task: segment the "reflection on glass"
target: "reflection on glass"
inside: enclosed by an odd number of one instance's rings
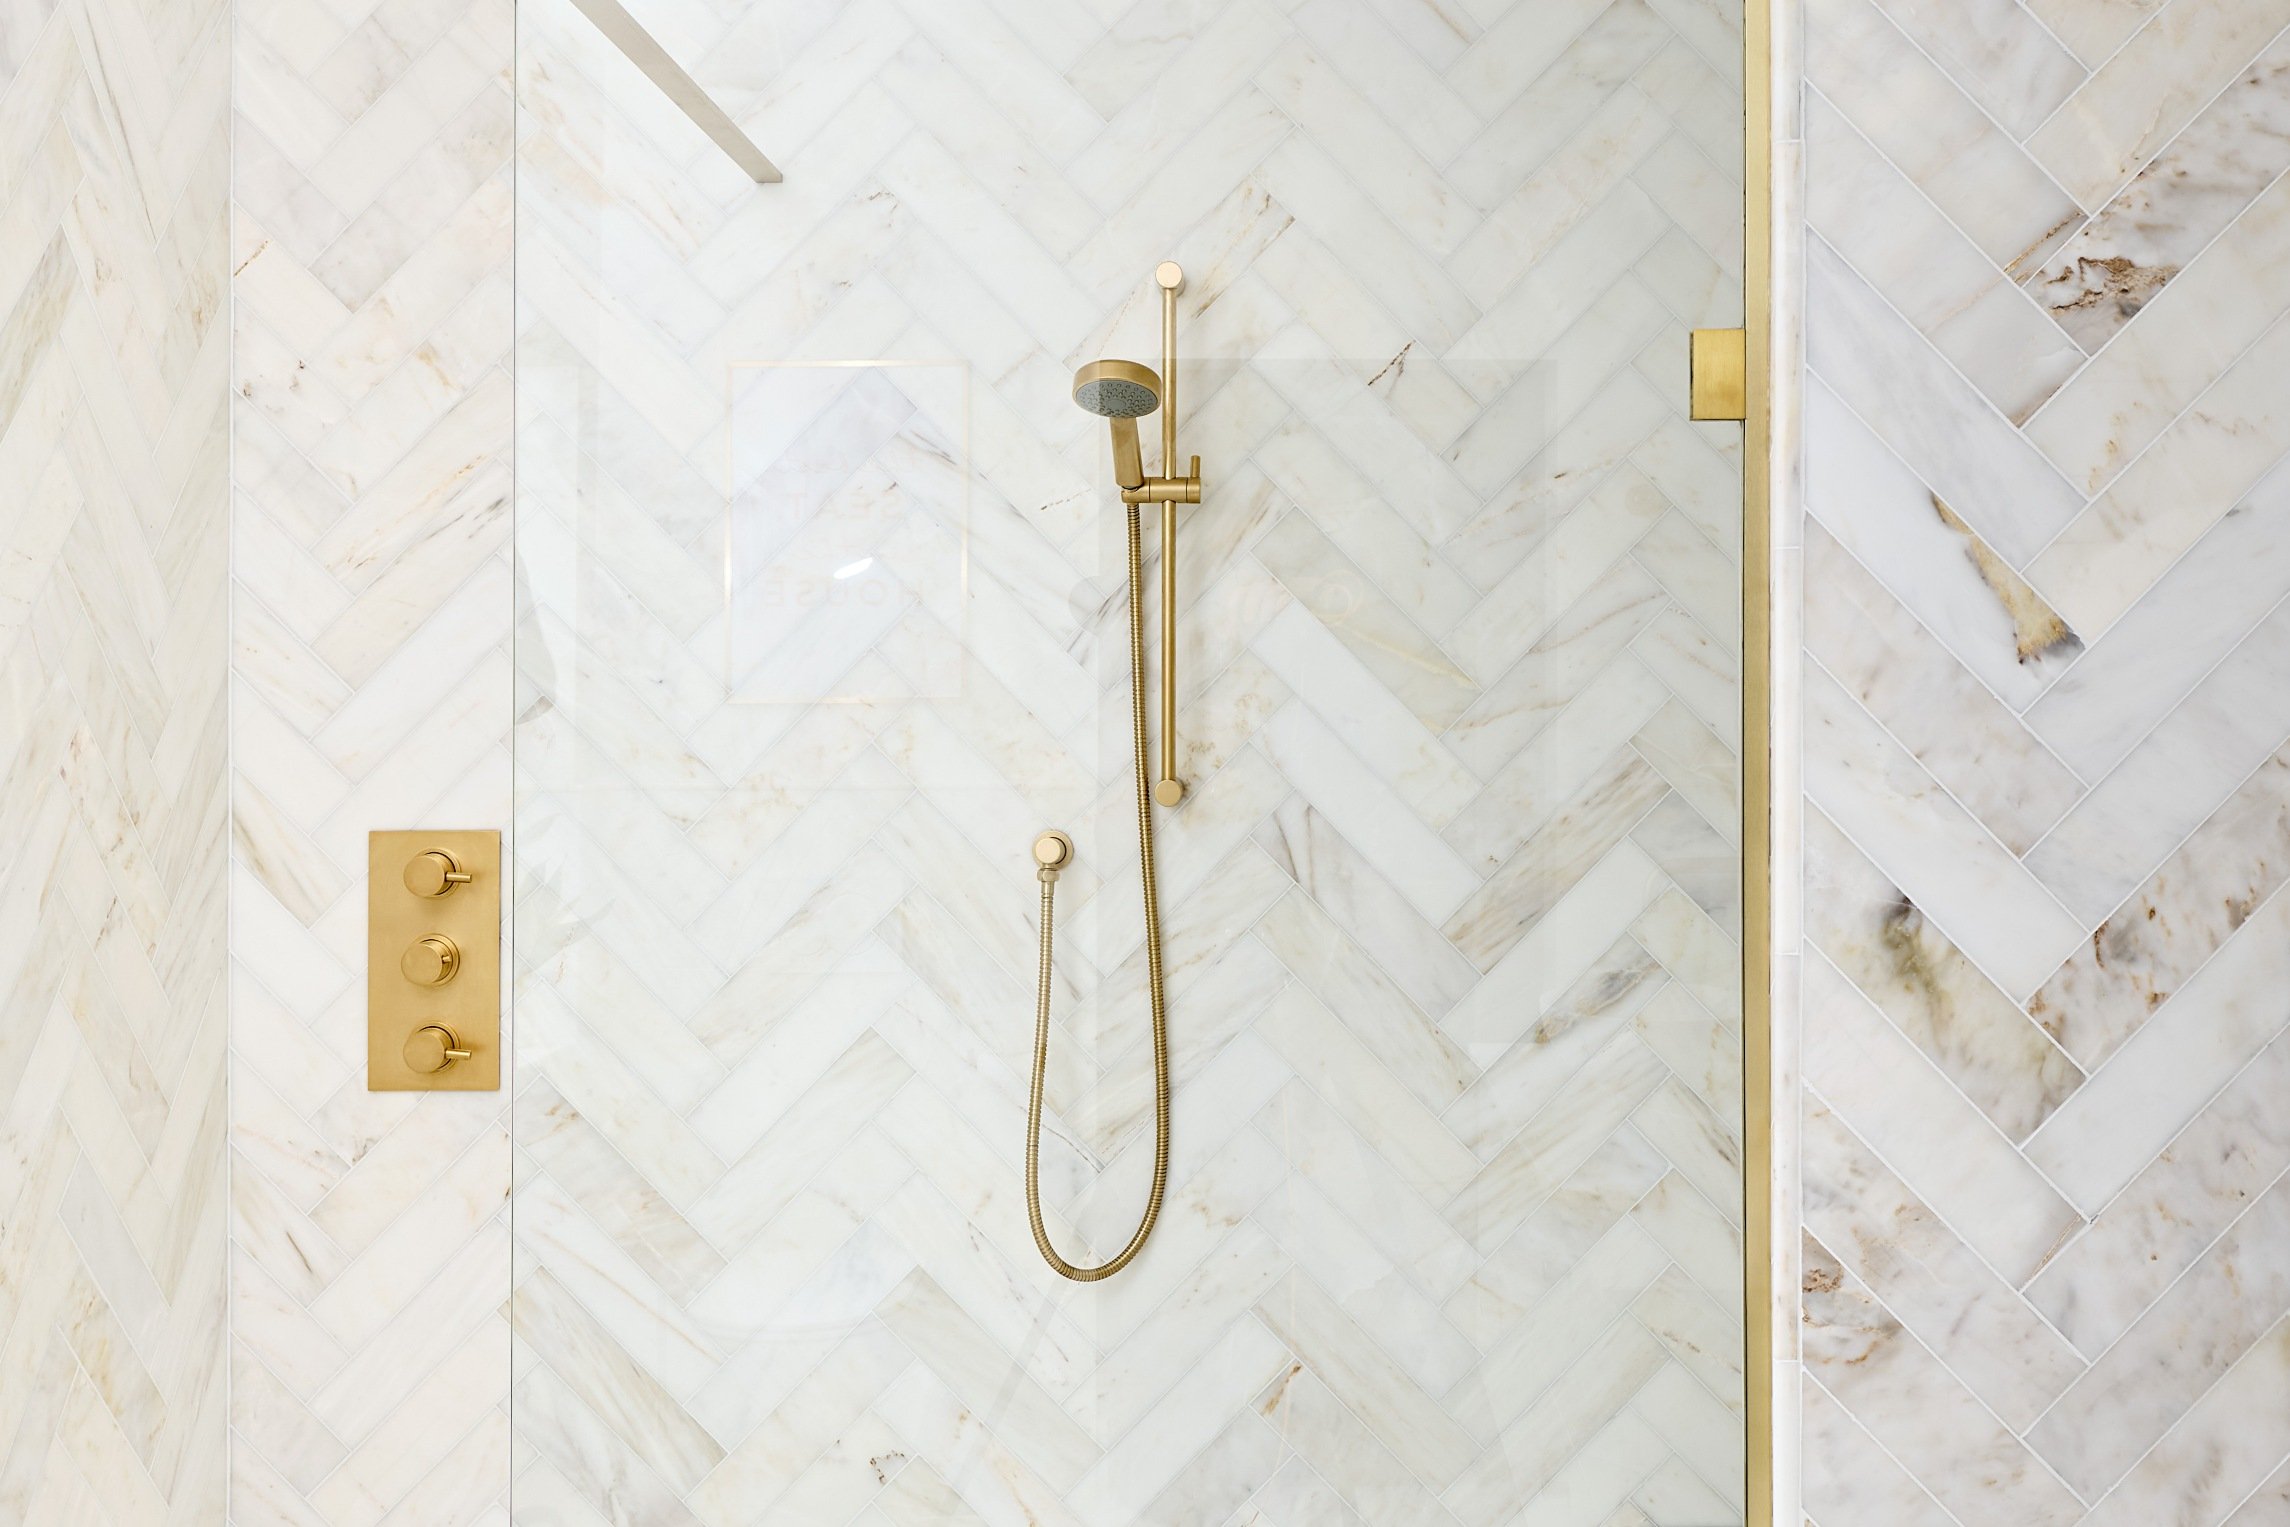
[[[734,701],[785,705],[873,700],[857,673],[884,634],[920,605],[954,632],[962,631],[969,493],[967,368],[961,363],[794,363],[736,365],[730,399],[731,494],[727,552],[727,686]],[[920,650],[908,693],[923,698],[951,698],[960,692],[962,643],[958,640]]]

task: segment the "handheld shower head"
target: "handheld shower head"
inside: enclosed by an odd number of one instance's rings
[[[1106,418],[1111,428],[1117,483],[1124,490],[1142,487],[1145,477],[1135,419],[1153,412],[1161,404],[1161,379],[1148,367],[1123,360],[1103,359],[1084,365],[1074,375],[1073,400],[1087,412]]]
[[[1107,359],[1092,362],[1076,370],[1072,398],[1084,411],[1110,419],[1132,419],[1151,414],[1159,407],[1161,396],[1160,378],[1148,367],[1128,361]]]

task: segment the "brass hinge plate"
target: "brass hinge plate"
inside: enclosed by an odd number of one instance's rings
[[[1691,334],[1690,387],[1690,417],[1695,420],[1718,421],[1744,421],[1747,417],[1747,334],[1745,329],[1696,329]]]

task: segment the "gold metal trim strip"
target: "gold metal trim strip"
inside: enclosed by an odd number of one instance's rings
[[[1774,1342],[1772,967],[1772,503],[1773,225],[1773,0],[1744,0],[1744,321],[1746,344],[1743,473],[1742,829],[1743,933],[1744,1240],[1745,1518],[1750,1527],[1775,1527],[1774,1382],[1778,1357]]]

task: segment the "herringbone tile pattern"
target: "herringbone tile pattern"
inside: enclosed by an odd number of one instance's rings
[[[224,730],[227,325],[220,321],[227,271],[226,23],[222,4],[66,0],[0,6],[0,695],[0,817],[10,839],[0,869],[0,1519],[33,1527],[155,1526],[218,1521],[224,1496],[224,893],[226,864]]]
[[[2290,1502],[2290,1242],[2282,987],[2290,629],[2290,437],[2281,408],[2290,193],[2280,0],[1914,4],[1899,0],[1811,0],[1807,7],[1806,858],[1804,1209],[1805,1510],[1819,1526],[2258,1523]]]
[[[441,1527],[503,1519],[508,1476],[507,1103],[497,1094],[373,1094],[365,1091],[365,840],[372,828],[507,825],[510,674],[511,239],[509,5],[383,0],[377,4],[238,7],[234,666],[232,1519],[242,1527]]]
[[[1739,271],[1738,24],[1692,0],[1084,6],[1035,0],[759,4],[643,13],[788,172],[784,187],[748,187],[558,0],[527,0],[520,35],[517,837],[516,1520],[638,1523],[1717,1524],[1741,1518],[1735,432],[1682,421],[1684,330],[1734,317]],[[1188,804],[1163,818],[1178,1107],[1170,1207],[1145,1258],[1100,1287],[1061,1284],[1032,1253],[1020,1189],[1035,891],[1025,849],[1043,825],[1073,830],[1082,859],[1065,884],[1045,1192],[1060,1241],[1103,1254],[1128,1234],[1150,1164],[1150,1105],[1127,758],[1121,535],[1099,426],[1065,401],[1075,362],[1157,350],[1149,271],[1166,256],[1186,264],[1187,441],[1212,477],[1181,551]],[[817,583],[725,574],[727,466],[753,533]],[[802,674],[838,704],[727,704],[734,682],[781,694]],[[726,674],[726,651],[788,657]]]

